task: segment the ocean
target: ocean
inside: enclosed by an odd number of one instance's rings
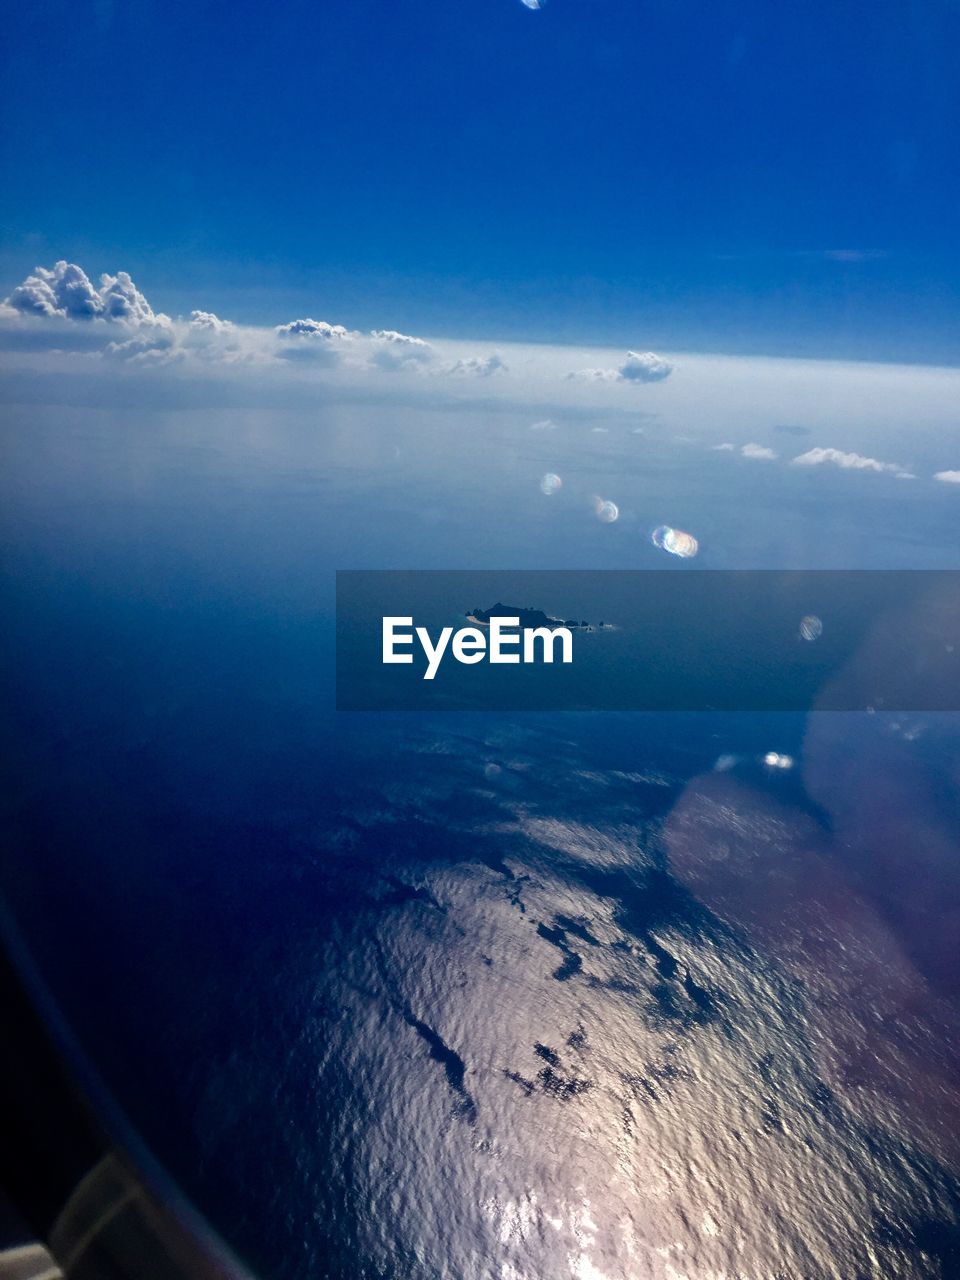
[[[960,729],[955,715],[927,713],[337,713],[333,706],[334,570],[348,568],[547,569],[656,568],[664,561],[649,532],[666,523],[697,536],[700,568],[956,568],[956,493],[869,473],[751,466],[716,454],[694,426],[686,443],[651,423],[571,415],[543,432],[522,407],[326,404],[315,407],[5,405],[2,480],[7,848],[2,891],[60,1012],[136,1134],[255,1274],[292,1280],[910,1280],[960,1275],[960,1017],[958,976]],[[616,521],[597,519],[596,496],[617,503]],[[544,472],[563,477],[560,491],[542,490]]]

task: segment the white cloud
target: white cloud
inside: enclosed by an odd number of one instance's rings
[[[371,338],[396,346],[418,350],[430,350],[430,344],[423,339],[392,330],[372,330],[370,334]]]
[[[88,353],[111,360],[154,365],[195,360],[205,364],[251,362],[261,364],[299,362],[317,369],[338,365],[346,352],[356,369],[370,368],[388,370],[423,367],[435,356],[431,345],[422,339],[393,330],[377,329],[366,335],[326,321],[303,317],[275,327],[273,331],[238,326],[210,311],[192,310],[188,319],[173,320],[154,309],[126,271],[101,275],[98,288],[80,266],[61,259],[52,268],[38,267],[0,303],[0,345],[9,349]],[[503,365],[498,355],[463,363],[463,372],[491,373]]]
[[[308,362],[320,367],[329,367],[346,362],[358,368],[372,368],[388,372],[421,368],[431,362],[435,354],[431,345],[423,339],[394,330],[376,329],[364,334],[341,325],[305,317],[275,327],[274,332],[279,343],[278,353],[281,359]],[[479,360],[476,368],[469,367],[472,362],[464,362],[464,372],[494,372],[500,357],[492,356],[481,369]]]
[[[142,324],[151,325],[166,323],[169,317],[154,312],[146,298],[137,288],[127,272],[118,272],[116,276],[102,274],[99,290],[94,286],[82,268],[65,260],[58,260],[52,269],[38,267],[4,300],[3,311],[8,317],[12,314],[39,318],[81,321],[103,320],[119,322],[134,327]]]
[[[22,314],[49,317],[90,319],[100,315],[103,310],[103,301],[83,270],[74,264],[62,260],[57,262],[52,270],[38,267],[5,300],[5,306]]]
[[[740,451],[743,457],[750,459],[761,460],[775,460],[778,456],[776,452],[768,447],[755,443],[747,443],[741,447]]]
[[[158,319],[143,294],[137,289],[128,273],[120,270],[116,276],[102,275],[100,293],[104,317],[136,325],[156,323]]]
[[[960,484],[960,470],[946,470],[935,473],[934,478],[939,481],[947,483]]]
[[[712,447],[714,451],[718,451],[731,452],[735,451],[735,447],[733,443],[729,442],[724,442]]]
[[[443,372],[453,375],[472,375],[482,377],[488,377],[495,373],[507,370],[507,366],[499,354],[494,352],[490,356],[463,358],[448,366]]]
[[[331,367],[340,363],[341,348],[361,335],[346,329],[343,325],[336,325],[306,317],[276,326],[274,331],[280,343],[278,353],[281,359],[311,363],[319,367]]]
[[[529,429],[533,431],[551,431],[557,429],[557,423],[551,419],[547,418],[536,421],[531,424]]]
[[[390,371],[425,367],[435,356],[433,348],[424,340],[395,330],[376,329],[365,335],[326,321],[303,316],[269,330],[238,326],[210,311],[192,310],[188,319],[172,319],[154,311],[127,271],[101,275],[98,288],[79,265],[60,259],[52,268],[38,267],[0,303],[0,346],[22,350],[83,351],[111,360],[157,365],[194,360],[205,364],[251,362],[261,364],[299,362],[318,370],[348,362],[357,368]],[[459,361],[457,371],[487,375],[504,366],[500,356]]]
[[[213,313],[193,310],[188,321],[180,319],[172,321],[163,316],[137,325],[127,337],[109,342],[102,350],[103,357],[142,365],[163,366],[194,360],[206,365],[276,358],[265,354],[263,331],[245,330]]]
[[[20,284],[0,306],[0,347],[14,350],[59,352],[65,359],[74,356],[101,358],[107,361],[156,366],[180,364],[192,359],[207,365],[244,359],[277,360],[274,339],[261,330],[243,329],[209,311],[193,310],[188,320],[174,319],[155,311],[126,271],[102,275],[97,288],[80,266],[61,259],[50,269],[39,267]]]
[[[673,366],[664,358],[652,352],[638,353],[629,350],[625,361],[618,371],[621,377],[626,380],[648,382],[664,380],[673,372]]]
[[[190,314],[190,329],[211,333],[222,333],[234,331],[236,327],[231,321],[223,320],[213,313],[197,310],[193,310]]]
[[[418,368],[432,360],[434,353],[430,344],[423,339],[401,333],[394,330],[373,330],[370,334],[373,346],[370,362],[374,366],[386,371],[392,371]]]
[[[211,312],[195,310],[190,313],[189,322],[175,322],[174,327],[177,342],[175,358],[190,357],[198,359],[208,364],[217,362],[236,363],[241,360],[263,360],[273,358],[265,350],[264,336],[261,331],[245,330]]]
[[[899,478],[914,478],[911,473],[905,470],[901,465],[889,462],[884,462],[852,452],[846,452],[833,448],[816,447],[792,459],[792,465],[803,466],[811,466],[830,464],[845,469],[851,469],[893,474]]]
[[[186,358],[186,353],[177,343],[177,336],[171,325],[144,326],[130,337],[122,341],[111,341],[102,351],[104,358],[121,360],[136,363],[166,364]]]
[[[342,325],[332,325],[325,321],[318,321],[311,318],[301,318],[275,327],[275,333],[281,338],[312,339],[334,341],[347,339],[357,336],[349,331]]]
[[[637,423],[641,403],[650,413],[662,392],[626,388],[665,371],[665,358],[617,350],[538,344],[496,344],[438,337],[429,343],[393,329],[373,327],[362,333],[306,315],[279,326],[233,325],[207,309],[172,319],[157,314],[127,274],[88,275],[77,265],[66,261],[33,271],[0,306],[0,371],[33,379],[40,388],[49,374],[69,374],[72,388],[89,387],[91,395],[103,396],[122,363],[131,378],[137,369],[150,370],[143,395],[162,378],[177,379],[183,396],[191,379],[203,404],[213,397],[286,397],[297,404],[327,399],[402,395],[405,403],[464,401],[507,405],[521,426],[552,419],[563,428],[578,422],[583,430],[599,422],[627,432]],[[936,459],[953,421],[950,415],[960,393],[960,371],[898,365],[845,364],[834,361],[755,359],[687,354],[680,380],[671,376],[666,395],[670,431],[680,422],[699,422],[705,413],[730,456],[740,458],[741,441],[769,440],[770,423],[790,422],[797,403],[803,403],[810,439],[830,439],[837,420],[851,430],[851,446],[875,449],[877,456],[863,460],[839,450],[802,451],[810,441],[798,442],[802,466],[845,468],[899,477],[904,469],[879,458],[899,450],[880,441],[903,440],[902,422],[911,422],[911,453]],[[774,444],[786,462],[794,455]]]
[[[587,368],[565,374],[567,380],[602,382],[652,382],[665,380],[673,371],[673,366],[664,358],[652,352],[640,353],[628,351],[624,363],[617,368]]]

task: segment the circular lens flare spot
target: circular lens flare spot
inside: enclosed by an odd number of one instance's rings
[[[763,758],[763,762],[766,767],[772,769],[787,770],[793,767],[794,762],[793,757],[787,754],[774,752],[767,752]]]
[[[800,621],[799,632],[801,638],[806,641],[813,642],[820,638],[823,632],[823,624],[820,618],[815,615],[807,615]]]
[[[652,532],[651,539],[654,545],[668,553],[681,558],[691,558],[697,555],[699,548],[698,540],[692,535],[686,532],[664,525],[657,528]]]
[[[593,501],[595,515],[602,523],[609,524],[615,522],[619,517],[619,509],[617,504],[610,500],[606,500],[596,496]]]
[[[548,496],[555,494],[562,488],[562,480],[560,476],[555,473],[546,473],[543,477],[540,483],[540,488],[543,493]]]

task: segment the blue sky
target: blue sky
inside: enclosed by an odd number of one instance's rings
[[[245,322],[279,323],[296,313],[433,334],[955,361],[950,329],[959,329],[957,236],[960,9],[953,3],[692,4],[687,0],[552,0],[538,13],[513,0],[354,0],[349,4],[156,3],[152,0],[41,0],[8,12],[3,98],[2,282],[5,293],[35,265],[67,256],[94,271],[128,269],[158,307],[173,314],[202,306]]]

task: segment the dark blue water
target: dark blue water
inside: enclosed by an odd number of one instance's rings
[[[697,533],[702,567],[956,567],[956,494],[869,475],[747,471],[738,488],[703,455],[615,426],[600,440],[574,422],[543,438],[522,414],[351,407],[296,411],[5,409],[3,427],[6,897],[65,1016],[135,1128],[237,1252],[264,1276],[477,1280],[936,1277],[960,1275],[959,730],[952,716],[338,715],[333,711],[333,571],[337,568],[643,568],[659,563],[648,531],[664,521]],[[589,506],[594,491],[617,498],[621,519],[603,526]],[[558,503],[538,489],[546,469],[565,476]]]

